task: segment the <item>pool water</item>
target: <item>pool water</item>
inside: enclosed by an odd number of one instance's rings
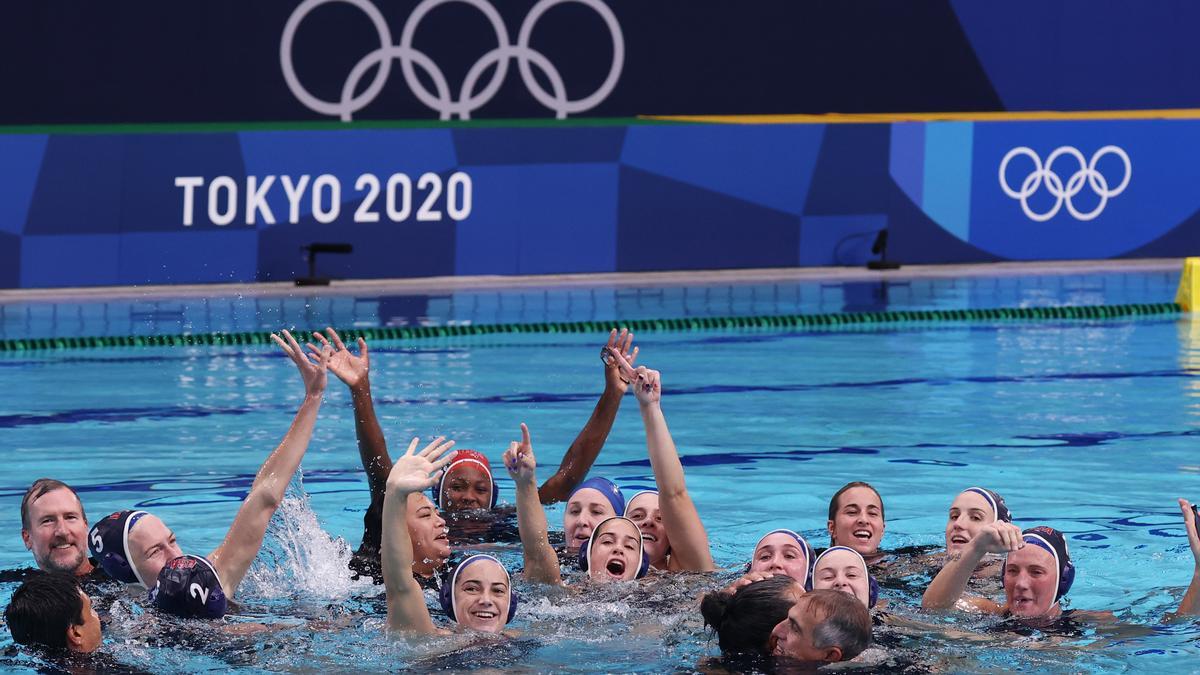
[[[961,488],[982,484],[1003,494],[1021,527],[1047,523],[1066,532],[1079,573],[1067,605],[1115,612],[1119,625],[1063,641],[989,630],[994,620],[920,613],[921,574],[884,591],[889,612],[935,627],[906,631],[890,648],[871,650],[867,663],[894,669],[1094,671],[1116,669],[1195,671],[1200,627],[1195,621],[1161,623],[1189,582],[1193,565],[1175,497],[1200,498],[1200,329],[1182,318],[1095,322],[978,323],[831,332],[705,332],[640,334],[641,362],[663,371],[663,407],[719,564],[733,571],[745,561],[760,534],[775,527],[793,527],[822,547],[828,498],[846,481],[869,480],[882,492],[888,514],[884,548],[941,544],[948,504]],[[693,670],[718,651],[697,617],[696,596],[722,582],[697,574],[567,594],[516,582],[523,596],[515,640],[485,641],[461,635],[413,644],[385,640],[379,587],[350,580],[344,561],[359,541],[368,496],[356,449],[349,394],[333,377],[293,496],[273,522],[265,551],[240,591],[243,614],[232,623],[267,623],[271,630],[171,648],[146,630],[143,598],[131,592],[114,606],[104,648],[121,661],[151,671],[460,669],[483,666],[557,672]],[[176,530],[185,552],[207,553],[218,544],[262,459],[277,445],[304,393],[294,367],[278,351],[258,347],[88,350],[34,353],[0,358],[6,386],[0,396],[0,532],[0,568],[32,564],[20,540],[19,499],[32,479],[50,474],[77,487],[93,520],[120,508],[150,508]],[[412,437],[444,434],[497,459],[527,422],[545,479],[588,417],[604,383],[598,351],[605,337],[537,335],[445,339],[371,345],[375,401],[393,454]],[[628,397],[593,472],[632,488],[653,484],[636,402]],[[519,567],[519,548],[506,544],[486,548]],[[501,500],[512,501],[512,483],[501,476]],[[561,526],[562,506],[549,509],[551,527]],[[33,666],[24,656],[9,656],[8,667]],[[0,604],[6,605],[14,587],[0,584]]]

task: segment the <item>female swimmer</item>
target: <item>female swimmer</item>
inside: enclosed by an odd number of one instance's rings
[[[536,463],[528,427],[522,423],[522,442],[512,442],[504,455],[504,463],[516,486],[518,521],[525,562],[525,572],[528,579],[543,583],[562,585],[560,562],[549,542],[547,521],[543,506],[537,497],[536,476]],[[589,579],[599,582],[626,581],[644,576],[649,569],[649,559],[644,547],[641,532],[632,521],[622,516],[613,515],[598,521],[589,536],[579,546],[579,567],[588,573]]]
[[[415,454],[418,438],[411,441],[406,453],[395,462],[386,481],[383,520],[386,525],[382,534],[382,562],[388,609],[387,628],[392,631],[407,631],[421,633],[445,633],[433,625],[422,589],[413,573],[414,547],[406,528],[399,524],[406,521],[410,495],[420,495],[437,481],[438,473],[454,459],[454,455],[446,454],[454,444],[439,437]],[[472,555],[456,566],[441,590],[440,601],[448,616],[462,627],[484,632],[500,633],[515,614],[517,603],[509,573],[500,561],[489,555]]]
[[[810,587],[811,581],[812,548],[804,537],[791,530],[785,529],[779,529],[766,533],[757,543],[750,563],[749,572],[785,574],[805,589]]]
[[[296,365],[305,384],[305,397],[285,437],[261,466],[222,543],[206,557],[184,556],[173,532],[158,518],[144,511],[127,510],[114,513],[98,522],[88,534],[91,553],[111,577],[126,583],[135,583],[151,589],[157,587],[161,571],[169,576],[184,573],[191,579],[181,587],[171,584],[176,593],[160,593],[157,602],[161,607],[172,609],[177,606],[175,594],[184,593],[195,601],[182,603],[201,616],[218,616],[224,613],[226,599],[232,598],[262,544],[268,523],[283,499],[284,493],[309,445],[327,381],[326,372],[331,356],[330,349],[317,351],[310,360],[289,332],[284,330],[281,337],[272,334],[273,339]],[[191,592],[193,583],[199,588]]]
[[[657,491],[645,491],[632,498],[624,514],[638,525],[653,566],[657,569],[672,571],[710,571],[715,569],[707,534],[687,488],[683,468],[661,408],[661,373],[642,367],[635,368],[618,353],[615,358],[624,374],[633,384],[645,427],[649,459],[655,476]]]
[[[1065,618],[1106,619],[1112,616],[1110,612],[1096,612],[1062,609],[1060,601],[1070,589],[1075,578],[1075,568],[1071,560],[1064,534],[1048,526],[1039,526],[1022,531],[1011,523],[997,522],[984,526],[960,553],[952,554],[946,565],[933,580],[923,596],[922,605],[924,609],[947,609],[957,606],[1024,620],[1044,621]],[[987,553],[1007,554],[1004,563],[1004,605],[981,597],[964,597],[963,592],[977,565]]]
[[[805,593],[803,584],[786,574],[751,572],[724,589],[707,594],[702,598],[700,608],[704,623],[717,634],[719,646],[724,656],[745,655],[768,656],[773,648],[770,637],[775,626],[786,619],[789,611],[798,598]]]
[[[872,564],[881,557],[880,544],[885,528],[885,517],[882,499],[877,490],[868,483],[857,481],[845,485],[837,491],[831,499],[828,511],[827,530],[830,535],[831,546],[846,546],[854,549]]]
[[[812,586],[813,590],[835,590],[844,592],[854,596],[867,608],[873,608],[878,601],[879,586],[868,570],[867,564],[862,555],[852,548],[844,546],[834,546],[822,552],[813,563]]]

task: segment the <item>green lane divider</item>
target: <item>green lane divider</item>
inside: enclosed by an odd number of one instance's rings
[[[370,341],[406,340],[500,334],[594,333],[624,327],[636,332],[677,332],[703,330],[757,329],[840,329],[858,327],[883,327],[916,323],[979,322],[1061,320],[1101,320],[1178,314],[1183,310],[1175,302],[1141,304],[1020,308],[917,310],[850,313],[800,314],[774,316],[696,317],[665,319],[636,319],[624,321],[589,321],[360,328],[339,331],[346,341],[362,337]],[[127,347],[198,346],[242,346],[271,344],[270,331],[253,332],[99,337],[33,338],[0,340],[0,352]]]

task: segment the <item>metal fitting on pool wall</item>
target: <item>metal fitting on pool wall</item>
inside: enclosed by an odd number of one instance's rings
[[[1175,301],[1185,313],[1193,311],[1194,302],[1200,297],[1200,257],[1190,257],[1185,259],[1182,273]]]

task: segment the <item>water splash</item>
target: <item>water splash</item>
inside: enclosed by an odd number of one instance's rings
[[[244,584],[246,595],[266,599],[289,599],[311,601],[341,600],[347,598],[353,590],[371,582],[352,580],[348,565],[352,554],[349,544],[341,537],[333,537],[323,530],[299,477],[289,485],[288,492],[269,525],[262,548],[246,577]]]

